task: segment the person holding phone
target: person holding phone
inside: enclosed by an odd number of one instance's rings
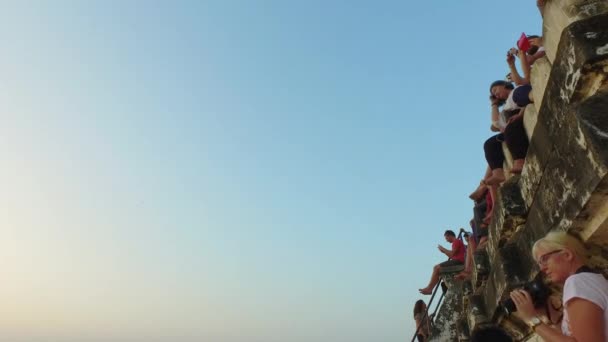
[[[450,250],[438,244],[439,251],[449,257],[449,260],[445,261],[434,266],[432,275],[428,285],[424,288],[419,289],[419,292],[424,295],[431,295],[435,286],[439,283],[440,277],[439,278],[441,267],[446,267],[459,265],[463,265],[465,261],[465,247],[462,241],[456,237],[456,234],[451,230],[445,230],[444,237],[447,242],[451,243],[452,249]]]

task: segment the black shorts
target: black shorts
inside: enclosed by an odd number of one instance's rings
[[[529,93],[531,92],[532,88],[529,84],[527,85],[523,85],[518,87],[513,90],[513,101],[520,107],[524,107],[528,104],[531,103],[529,99]]]
[[[452,266],[463,265],[463,263],[457,260],[447,260],[447,261],[440,263],[440,267],[448,267]]]

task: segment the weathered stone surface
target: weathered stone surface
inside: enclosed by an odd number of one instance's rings
[[[494,259],[496,254],[496,250],[502,246],[509,238],[517,226],[518,226],[525,220],[526,212],[526,207],[522,197],[521,192],[517,183],[519,176],[515,176],[503,184],[498,192],[498,200],[494,207],[493,212],[492,222],[488,228],[489,234],[487,251],[489,255],[490,260]]]
[[[532,91],[535,103],[537,108],[540,108],[544,97],[544,93],[548,82],[551,70],[552,64],[546,56],[535,61],[531,69],[531,74],[530,79],[532,87]]]
[[[543,31],[544,45],[549,61],[553,62],[556,58],[559,44],[563,30],[569,25],[574,22],[582,20],[608,12],[608,3],[604,0],[552,0],[545,2],[543,13]],[[591,33],[598,31],[587,31]]]
[[[546,164],[546,158],[543,158],[552,147],[548,139],[548,133],[545,126],[541,125],[536,125],[534,129],[534,134],[530,142],[523,170],[519,182],[520,189],[526,206],[528,208],[532,205],[536,191],[541,180]]]
[[[572,225],[573,229],[579,231],[583,237],[591,242],[608,245],[608,127],[608,120],[605,119],[608,112],[608,92],[604,91],[590,97],[576,109],[576,116],[581,124],[579,141],[582,149],[585,149],[587,158],[591,166],[588,172],[592,173],[590,181],[592,188],[588,190],[591,194],[581,211],[575,219]]]
[[[443,342],[454,341],[458,341],[458,323],[462,318],[462,298],[463,294],[462,287],[462,282],[453,280],[453,273],[442,275],[442,279],[448,288],[443,299],[443,303],[434,320],[434,327],[429,341]]]
[[[503,167],[504,173],[507,179],[508,180],[511,176],[511,175],[510,171],[513,165],[513,159],[509,149],[507,145],[504,141],[502,144],[502,148],[503,154],[505,158],[504,159]]]
[[[530,139],[531,139],[538,117],[538,113],[537,112],[536,107],[533,103],[526,106],[523,119],[524,121],[524,127],[529,140]]]
[[[469,309],[467,318],[470,329],[477,327],[486,323],[490,322],[491,320],[486,311],[486,306],[484,300],[484,296],[479,294],[476,294],[469,296]]]
[[[608,56],[608,14],[592,16],[591,18],[573,23],[563,33],[559,45],[559,58],[554,61],[547,90],[545,92],[545,96],[551,95],[547,103],[565,109],[565,105],[579,102],[592,95],[605,83],[606,63]],[[544,104],[539,115],[545,111]],[[597,74],[604,75],[598,79]]]
[[[530,209],[530,214],[540,219],[533,224],[541,224],[545,226],[545,231],[559,226],[563,228],[569,225],[589,198],[591,194],[605,173],[601,166],[606,162],[597,162],[598,157],[589,151],[600,150],[606,145],[604,134],[606,128],[596,121],[602,121],[601,108],[606,108],[601,96],[595,95],[591,92],[600,90],[606,79],[598,69],[597,64],[603,65],[608,55],[598,55],[596,45],[608,44],[608,16],[602,15],[585,21],[572,24],[564,34],[564,40],[561,44],[564,55],[555,62],[545,95],[549,100],[545,101],[540,111],[520,183],[526,204]],[[581,38],[585,33],[594,30],[600,32],[594,36],[592,44],[587,38]],[[584,113],[584,119],[580,119],[576,112]],[[588,146],[598,144],[597,148]]]
[[[474,263],[475,267],[473,269],[471,280],[472,284],[473,284],[477,287],[481,286],[481,282],[486,279],[489,274],[491,269],[490,264],[487,253],[485,249],[478,249],[473,255]]]

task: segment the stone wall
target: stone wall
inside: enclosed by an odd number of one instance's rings
[[[487,323],[500,324],[518,340],[541,340],[529,330],[527,325],[512,315],[507,316],[499,303],[507,298],[510,291],[535,277],[539,270],[531,255],[531,248],[534,242],[552,230],[571,230],[579,232],[592,248],[594,266],[608,272],[608,0],[547,0],[543,12],[543,34],[546,57],[535,62],[531,78],[535,103],[526,108],[524,124],[531,142],[522,174],[510,179],[501,186],[489,231],[489,240],[485,251],[479,251],[475,257],[476,265],[472,279],[472,292],[459,300],[458,305],[445,303],[440,310],[454,315],[454,320],[464,316],[470,331]],[[465,336],[453,332],[444,340],[466,340]],[[560,289],[554,289],[558,297]]]

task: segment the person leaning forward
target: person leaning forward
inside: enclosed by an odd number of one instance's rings
[[[434,266],[432,275],[428,285],[424,288],[419,289],[419,293],[426,295],[432,294],[433,289],[439,281],[439,275],[441,267],[446,267],[450,266],[463,265],[465,260],[465,247],[462,241],[458,239],[452,230],[445,230],[444,237],[446,241],[452,244],[451,251],[438,244],[439,251],[449,257],[449,260],[438,264]]]

